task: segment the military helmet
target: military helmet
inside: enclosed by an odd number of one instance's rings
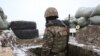
[[[51,7],[47,8],[47,10],[45,12],[44,17],[46,18],[47,17],[54,16],[58,17],[58,13],[57,9],[53,7]]]

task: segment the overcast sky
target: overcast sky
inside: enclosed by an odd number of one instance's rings
[[[29,21],[35,21],[37,23],[37,27],[40,31],[40,32],[44,30],[45,26],[45,21],[44,14],[45,10],[49,7],[53,7],[57,8],[59,15],[60,18],[58,19],[62,19],[61,20],[68,16],[68,14],[72,14],[70,15],[74,16],[76,12],[79,7],[95,7],[100,4],[100,0],[0,0],[0,7],[2,7],[5,13],[8,17],[8,19],[7,20],[11,22],[12,21],[20,20]]]

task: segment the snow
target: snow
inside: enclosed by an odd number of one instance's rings
[[[76,33],[76,28],[70,28],[70,33]]]
[[[14,48],[14,56],[26,56],[25,51],[21,50],[23,49],[18,48]]]
[[[30,46],[26,47],[28,46],[23,46],[23,48],[21,49],[26,50],[32,48],[42,47],[42,45],[37,45],[35,46]]]
[[[27,51],[27,49],[33,48],[42,47],[42,45],[39,45],[35,46],[28,46],[16,47],[14,49],[14,56],[26,56],[25,51]]]
[[[84,44],[80,44],[76,41],[75,37],[70,37],[69,44],[75,45],[80,47],[84,47],[85,45]]]

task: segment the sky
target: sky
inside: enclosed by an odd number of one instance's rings
[[[93,8],[100,4],[100,0],[0,0],[0,7],[2,7],[4,11],[4,12],[7,16],[7,21],[11,22],[12,21],[24,20],[25,21],[33,21],[37,23],[37,30],[38,28],[40,33],[44,31],[45,27],[45,20],[44,16],[45,10],[49,7],[55,7],[58,11],[59,15],[59,19],[62,20],[66,18],[67,16],[68,18],[68,14],[71,14],[71,16],[74,16],[76,12],[78,9],[78,8],[83,7],[93,7]]]

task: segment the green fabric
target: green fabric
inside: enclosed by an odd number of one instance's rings
[[[0,18],[0,29],[6,29],[8,26],[8,24],[6,20],[2,20],[1,16]]]

